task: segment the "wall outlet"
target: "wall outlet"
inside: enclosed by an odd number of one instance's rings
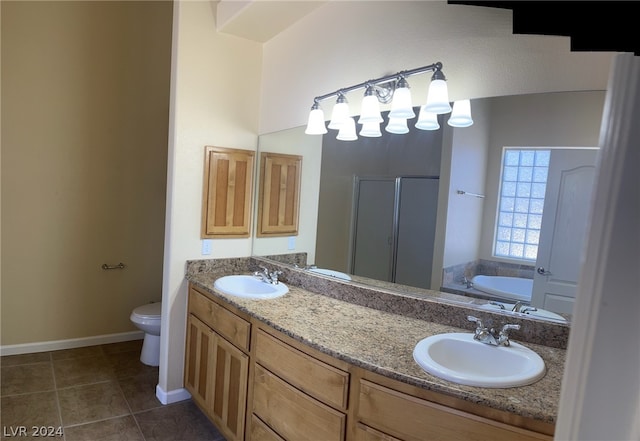
[[[295,236],[293,236],[288,238],[288,250],[291,250],[295,249]]]
[[[213,240],[211,239],[206,239],[202,240],[202,247],[201,254],[204,255],[210,255],[212,252],[212,244]]]

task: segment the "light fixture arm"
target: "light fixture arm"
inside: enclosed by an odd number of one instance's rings
[[[430,65],[408,70],[402,71],[389,75],[375,79],[366,81],[349,87],[339,89],[333,92],[318,96],[314,98],[314,103],[318,103],[323,100],[336,96],[342,96],[352,91],[373,86],[375,90],[375,94],[382,103],[387,103],[391,100],[395,86],[395,81],[414,75],[427,72],[434,72],[432,79],[446,79],[441,70],[442,66],[442,62],[437,62]],[[378,86],[385,83],[389,83],[389,86]]]

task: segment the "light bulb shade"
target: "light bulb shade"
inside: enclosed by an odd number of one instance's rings
[[[387,125],[385,128],[386,131],[393,134],[405,134],[409,132],[407,124],[407,119],[403,118],[398,118],[390,117]]]
[[[460,101],[455,101],[451,115],[448,121],[448,124],[453,127],[468,127],[472,125],[473,121],[471,116],[470,105],[470,100],[458,100]]]
[[[319,135],[327,133],[327,130],[325,126],[324,115],[323,110],[319,108],[312,108],[309,114],[308,121],[305,133],[311,135]]]
[[[419,113],[418,120],[415,125],[416,128],[423,130],[438,130],[440,127],[437,116],[435,113],[425,110],[425,106],[422,106]]]
[[[339,98],[332,110],[331,120],[328,126],[329,129],[339,130],[342,124],[349,116],[349,109],[348,104],[345,99],[341,100]]]
[[[352,141],[357,139],[355,121],[353,117],[347,117],[342,123],[336,138],[343,141]]]
[[[376,122],[365,122],[362,128],[359,132],[360,136],[367,137],[381,137],[382,135],[380,128],[380,123]]]
[[[448,88],[445,80],[437,79],[431,81],[428,92],[427,101],[425,105],[426,110],[433,113],[440,114],[448,113],[452,110],[449,102],[448,93]]]
[[[380,108],[378,98],[374,95],[365,95],[362,101],[361,108],[361,113],[360,117],[358,121],[359,124],[372,123],[381,123],[383,119],[380,112]]]
[[[400,87],[395,90],[393,98],[391,110],[389,116],[393,118],[402,118],[406,119],[416,117],[412,107],[412,101],[410,89],[407,87]]]

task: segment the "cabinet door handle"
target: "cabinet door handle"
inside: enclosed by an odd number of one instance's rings
[[[126,265],[124,263],[120,262],[119,264],[115,265],[109,265],[105,263],[100,267],[104,270],[123,269],[124,269]]]

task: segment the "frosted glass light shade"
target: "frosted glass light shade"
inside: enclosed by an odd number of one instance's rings
[[[365,122],[360,132],[359,131],[360,136],[367,137],[381,137],[382,135],[380,128],[380,123],[376,122]]]
[[[473,121],[471,116],[470,105],[470,100],[458,100],[460,101],[455,101],[451,115],[448,121],[448,124],[453,127],[468,127],[472,125]]]
[[[449,102],[448,93],[448,88],[445,80],[432,80],[429,86],[427,101],[425,105],[426,110],[433,113],[440,114],[448,113],[452,110]]]
[[[362,101],[361,108],[361,113],[360,117],[358,121],[359,124],[372,123],[381,123],[383,120],[380,111],[379,101],[375,95],[365,95]]]
[[[347,117],[342,123],[336,138],[343,141],[352,141],[357,139],[355,121],[353,117]]]
[[[425,106],[422,106],[419,113],[418,120],[415,125],[416,128],[423,130],[438,130],[440,127],[437,117],[437,114],[425,110]]]
[[[311,110],[309,114],[307,126],[304,133],[311,135],[319,135],[327,133],[327,130],[325,126],[324,115],[323,109],[316,108]]]
[[[393,134],[405,134],[409,132],[407,124],[407,119],[403,118],[398,118],[390,117],[387,125],[385,128],[386,131]]]
[[[338,130],[341,128],[341,124],[349,117],[349,109],[348,104],[345,99],[342,103],[340,99],[334,106],[332,110],[331,120],[327,128]]]
[[[389,116],[393,118],[402,118],[406,119],[416,117],[412,107],[412,99],[410,89],[407,87],[400,87],[395,90],[393,98],[391,110]]]

